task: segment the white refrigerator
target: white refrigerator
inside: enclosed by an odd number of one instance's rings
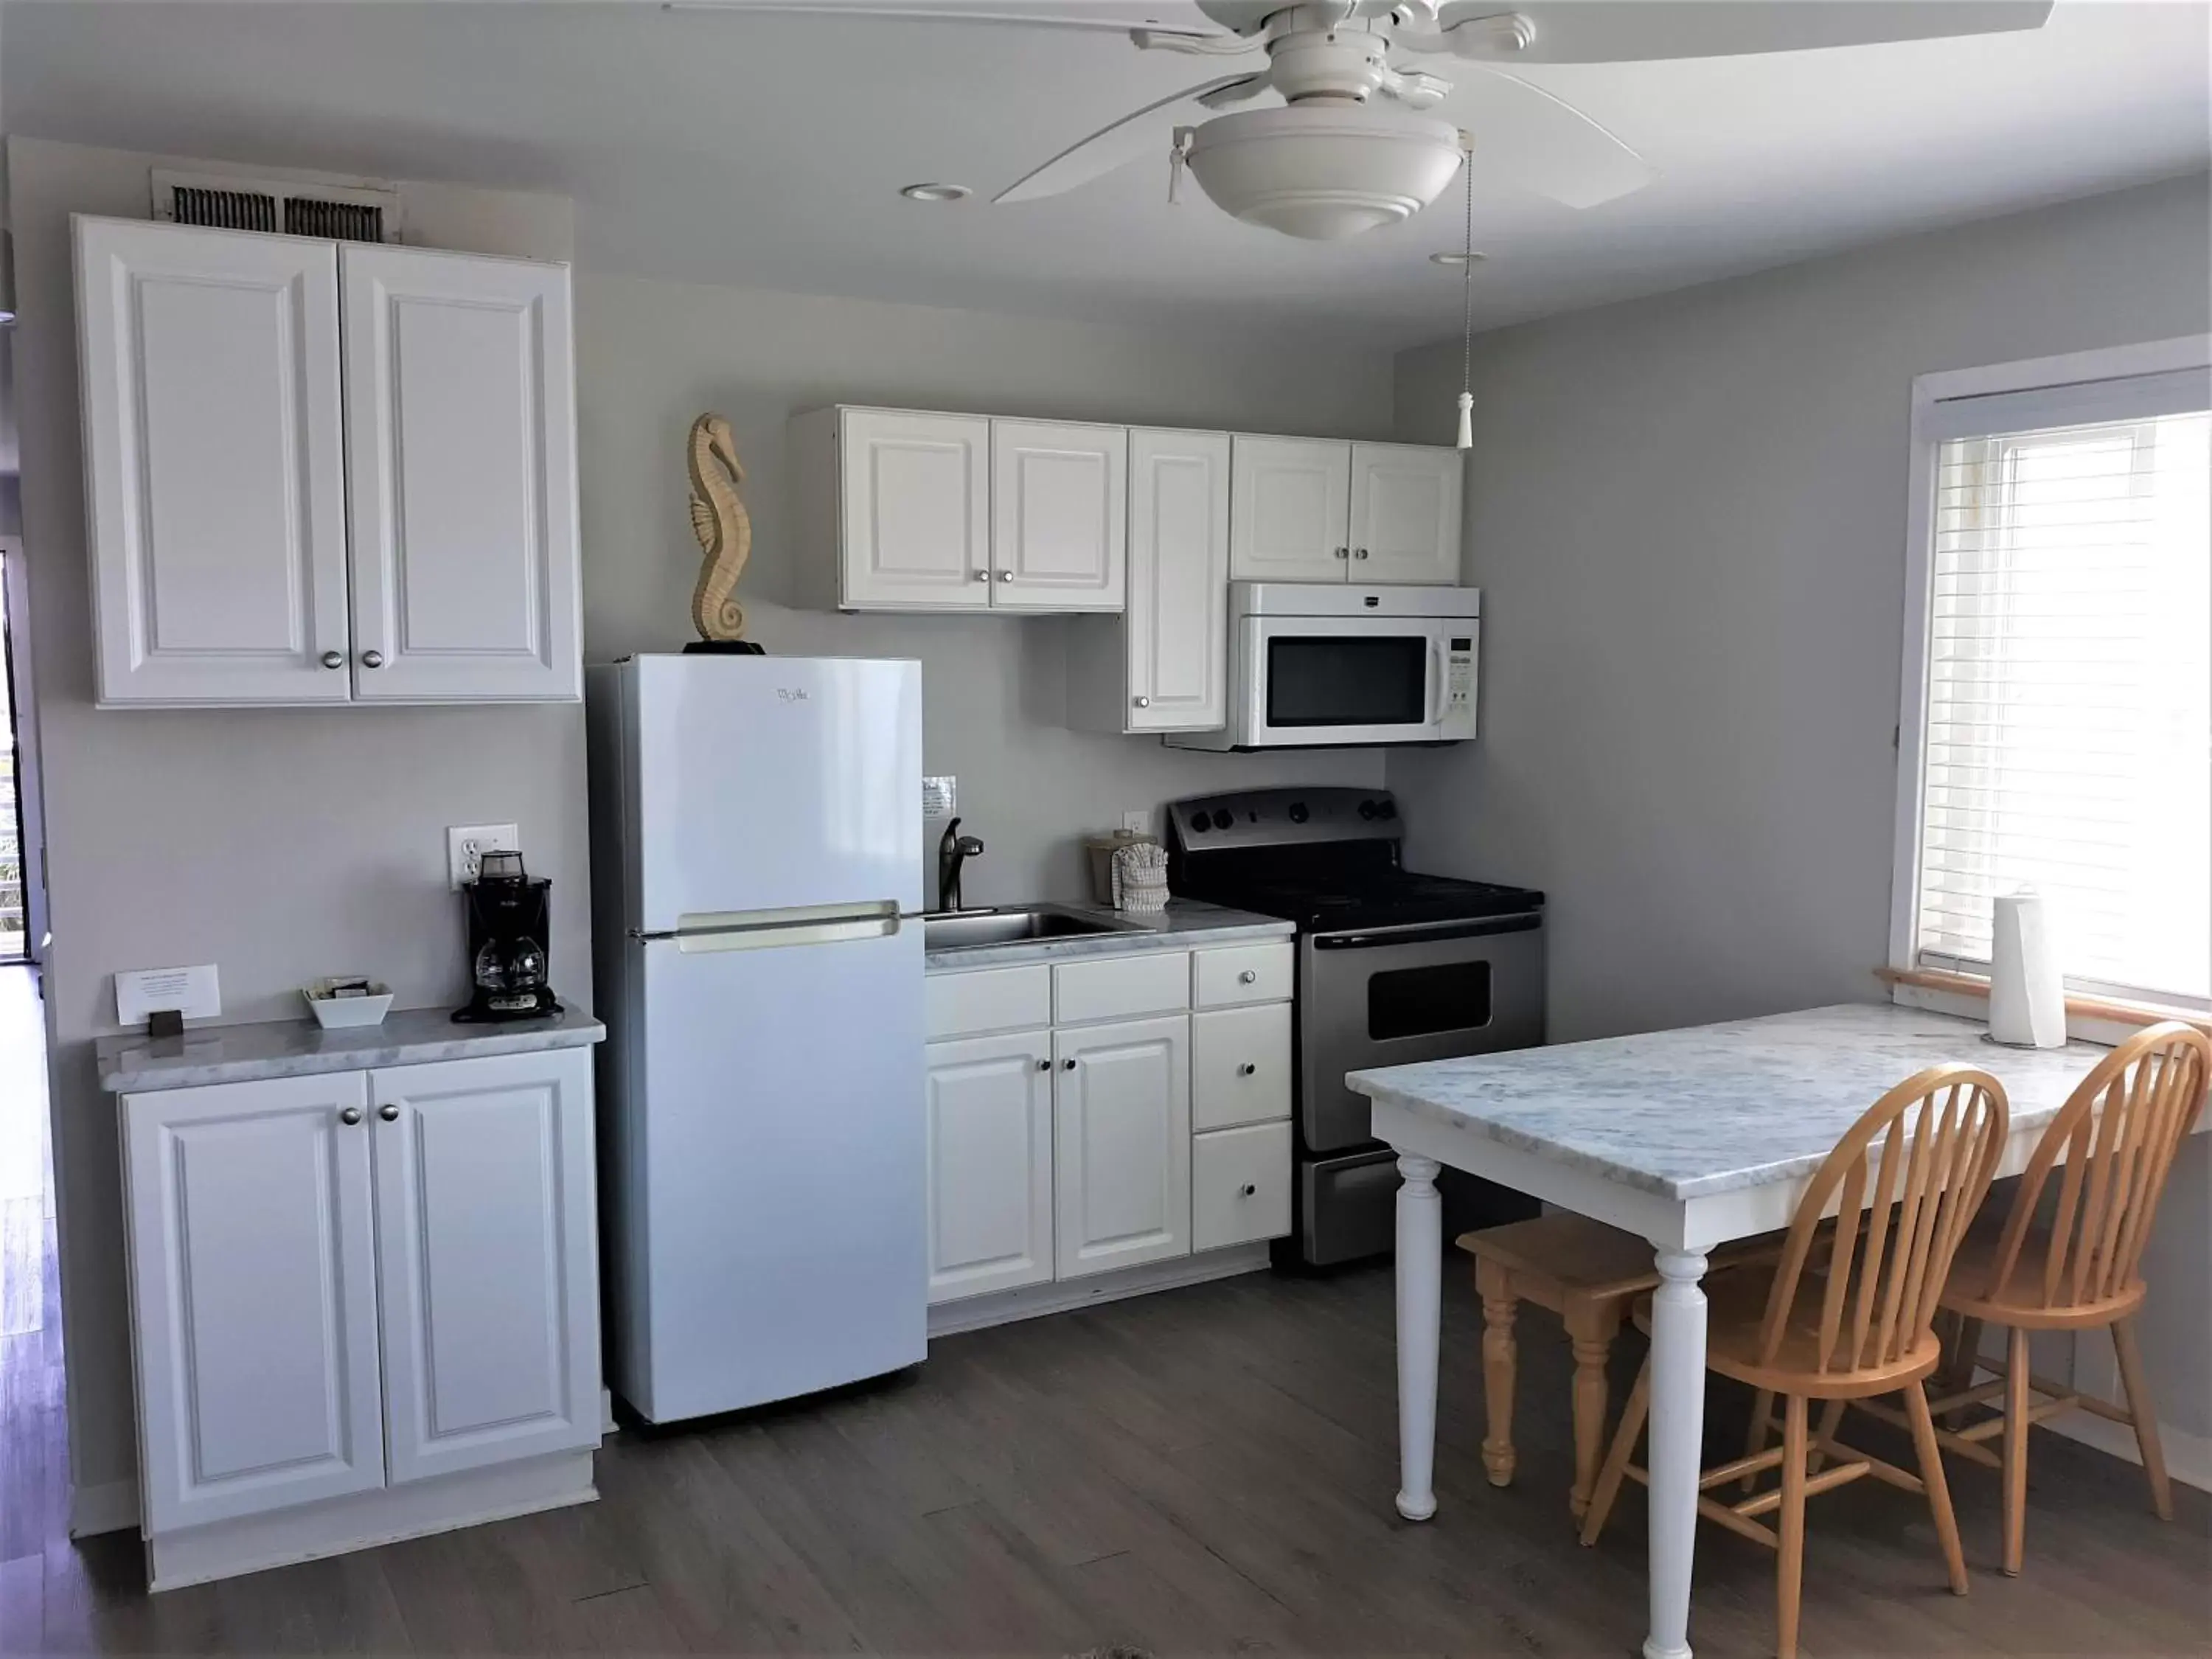
[[[647,1421],[672,1422],[788,1398],[911,1365],[926,1356],[921,668],[913,661],[646,655],[588,671],[596,988],[610,1036],[601,1053],[601,1141],[611,1379],[617,1394]]]

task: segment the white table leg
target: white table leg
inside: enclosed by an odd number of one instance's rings
[[[1395,1282],[1401,1486],[1395,1501],[1400,1515],[1410,1520],[1425,1520],[1434,1516],[1437,1504],[1432,1486],[1441,1316],[1442,1234],[1441,1199],[1435,1184],[1441,1166],[1435,1159],[1403,1154],[1396,1161],[1402,1184],[1396,1198]]]
[[[1707,1304],[1699,1284],[1708,1265],[1705,1255],[1661,1247],[1656,1261],[1662,1282],[1655,1293],[1650,1347],[1651,1387],[1649,1425],[1649,1633],[1643,1650],[1645,1659],[1690,1659],[1687,1630],[1702,1444],[1702,1419],[1705,1377]]]

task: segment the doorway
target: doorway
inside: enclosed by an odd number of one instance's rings
[[[38,962],[46,933],[42,864],[43,836],[38,786],[39,775],[28,649],[27,572],[19,539],[0,536],[0,964]]]

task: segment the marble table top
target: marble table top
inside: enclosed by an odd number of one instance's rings
[[[1889,1088],[1928,1066],[1959,1062],[1990,1072],[2007,1090],[2013,1133],[2047,1125],[2078,1082],[2109,1049],[2079,1041],[2048,1051],[2013,1048],[1987,1042],[1981,1022],[1887,1005],[1849,1004],[1732,1022],[1352,1073],[1347,1085],[1374,1101],[1483,1135],[1504,1145],[1670,1199],[1683,1200],[1809,1176],[1858,1116]]]
[[[590,1045],[604,1039],[606,1028],[593,1017],[571,1009],[550,1018],[487,1024],[455,1024],[448,1008],[394,1011],[376,1026],[323,1030],[313,1018],[188,1028],[180,1037],[150,1039],[142,1032],[102,1037],[94,1045],[101,1088],[119,1093],[304,1075]]]

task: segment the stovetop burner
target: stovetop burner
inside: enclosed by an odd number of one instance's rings
[[[1533,890],[1407,872],[1399,863],[1402,827],[1395,802],[1385,792],[1335,788],[1256,790],[1175,803],[1170,808],[1170,887],[1179,894],[1291,920],[1304,932],[1337,932],[1524,915],[1541,910],[1545,896]]]

